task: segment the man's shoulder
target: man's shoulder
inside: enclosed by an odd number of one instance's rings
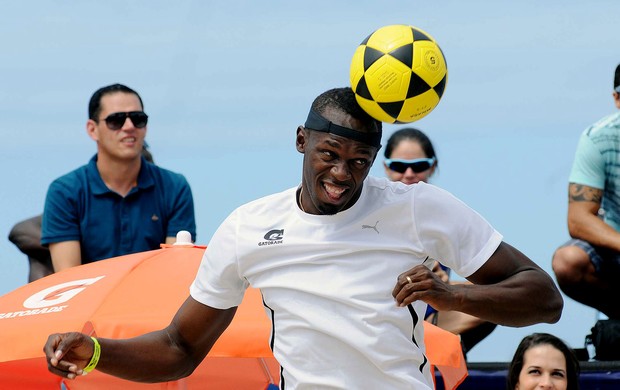
[[[364,183],[368,190],[376,190],[381,192],[386,190],[399,192],[408,190],[406,185],[401,182],[397,181],[392,181],[384,177],[380,177],[369,175],[366,179]]]
[[[295,200],[295,193],[298,187],[293,187],[277,193],[273,193],[248,202],[238,207],[237,210],[250,213],[254,213],[262,209],[265,210],[277,210],[283,207],[289,207],[289,204]]]
[[[402,196],[406,194],[412,194],[416,190],[417,186],[415,185],[408,185],[398,181],[392,181],[384,177],[378,177],[369,175],[364,184],[366,188],[366,192],[375,196]]]
[[[86,184],[88,180],[88,174],[89,168],[88,163],[75,169],[69,172],[64,174],[57,178],[51,183],[50,187],[60,186],[65,187],[72,187],[81,186]]]
[[[613,135],[620,135],[620,111],[613,114],[605,116],[583,131],[584,136],[595,139],[602,136]]]
[[[175,172],[171,170],[155,164],[144,161],[144,167],[148,170],[152,172],[156,172],[162,175],[164,175],[172,177],[176,177],[183,176],[182,174]]]
[[[452,193],[435,185],[424,182],[420,182],[408,185],[398,181],[391,181],[386,178],[375,177],[369,176],[365,183],[367,196],[365,201],[374,204],[390,204],[406,202],[415,202],[419,204],[431,204],[435,207],[445,201],[455,198]]]
[[[151,163],[145,163],[144,167],[156,180],[160,180],[169,183],[186,184],[187,180],[183,174],[173,171]]]

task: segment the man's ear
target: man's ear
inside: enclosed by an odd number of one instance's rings
[[[620,93],[619,93],[615,91],[612,94],[614,101],[615,106],[619,109],[620,109]]]
[[[308,132],[303,126],[299,126],[297,129],[296,136],[296,150],[304,155],[306,143],[308,139]]]
[[[98,142],[98,128],[97,124],[94,120],[90,119],[89,119],[86,124],[86,131],[89,137],[94,140]]]

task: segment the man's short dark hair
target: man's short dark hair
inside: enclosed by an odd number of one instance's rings
[[[619,93],[620,93],[620,63],[616,68],[615,72],[614,81],[614,90]]]
[[[323,114],[327,108],[334,108],[339,110],[362,122],[370,131],[375,127],[380,134],[382,131],[382,122],[373,118],[362,109],[357,102],[353,90],[347,86],[343,88],[335,88],[327,91],[318,96],[313,102],[311,107],[316,113]]]
[[[105,86],[95,91],[91,98],[89,103],[88,110],[89,119],[93,120],[96,122],[98,122],[101,111],[101,99],[106,95],[119,92],[133,94],[137,96],[139,100],[143,111],[144,106],[141,98],[139,94],[134,90],[124,85],[116,83],[111,85]]]

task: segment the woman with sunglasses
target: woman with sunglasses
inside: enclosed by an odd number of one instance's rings
[[[438,161],[435,152],[434,148],[429,138],[420,130],[413,128],[404,128],[395,132],[388,140],[384,153],[385,159],[384,166],[386,174],[391,181],[400,181],[406,184],[413,184],[421,181],[427,182],[433,174],[438,165]]]
[[[414,184],[420,182],[428,182],[438,166],[438,160],[432,143],[428,136],[418,129],[409,127],[401,129],[393,133],[388,140],[384,153],[385,158],[384,166],[387,177],[393,181],[400,181],[406,184]],[[428,306],[425,319],[430,322],[461,337],[461,343],[465,354],[492,332],[496,325],[465,313],[453,311],[439,312],[430,306]],[[433,270],[438,277],[445,281],[449,280],[450,269],[436,261]]]

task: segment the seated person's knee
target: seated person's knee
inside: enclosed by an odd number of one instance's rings
[[[584,251],[578,247],[574,246],[568,246],[557,249],[552,258],[552,268],[559,283],[565,282],[566,283],[579,280],[583,277],[583,274],[590,265],[590,259]]]

